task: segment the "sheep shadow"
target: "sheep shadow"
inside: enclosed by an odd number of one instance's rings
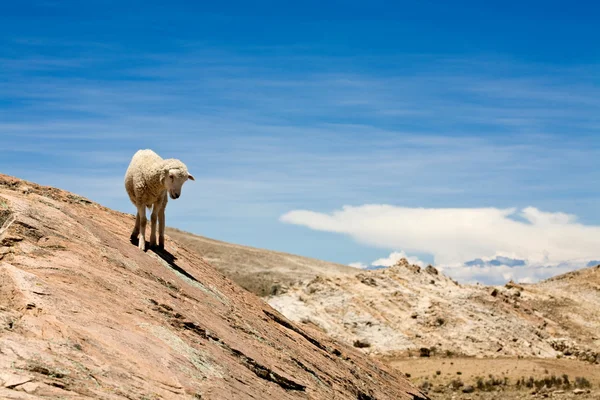
[[[147,240],[145,243],[145,252],[151,251],[158,256],[169,265],[172,269],[195,282],[200,283],[197,279],[182,268],[178,266],[176,262],[177,258],[171,253],[168,250],[157,247],[151,247],[149,242]],[[130,237],[130,243],[138,247],[139,239],[135,237]]]
[[[200,283],[194,276],[190,274],[182,268],[178,266],[176,262],[177,258],[171,253],[167,250],[156,247],[151,247],[147,244],[147,248],[162,259],[164,261],[174,270],[189,279],[195,282]]]

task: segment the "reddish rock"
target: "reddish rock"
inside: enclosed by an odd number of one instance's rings
[[[166,251],[144,253],[128,241],[134,221],[133,216],[113,211],[74,194],[0,175],[0,304],[0,397],[29,399],[50,398],[139,399],[143,398],[186,399],[428,399],[398,372],[391,370],[348,346],[333,341],[318,331],[292,323],[260,299],[237,286],[197,255],[167,238]]]

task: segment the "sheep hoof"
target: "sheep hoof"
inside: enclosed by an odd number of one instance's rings
[[[153,250],[160,250],[160,251],[164,250],[164,244],[154,244],[150,246]]]

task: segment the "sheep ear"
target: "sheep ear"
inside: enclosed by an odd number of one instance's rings
[[[166,181],[170,174],[170,173],[169,169],[164,169],[160,176],[160,178],[161,184],[165,184]]]
[[[188,174],[188,179],[194,181],[195,181],[195,178],[190,174]]]

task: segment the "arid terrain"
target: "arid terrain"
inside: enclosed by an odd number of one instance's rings
[[[587,390],[587,380],[597,390],[600,383],[600,266],[573,272],[532,285],[521,285],[510,282],[504,286],[462,285],[445,276],[433,267],[421,268],[402,260],[396,266],[382,270],[361,272],[352,277],[319,277],[268,299],[271,305],[293,320],[319,329],[333,337],[354,345],[411,375],[414,382],[443,394],[444,390],[461,393],[461,388],[449,389],[453,385],[464,384],[476,388],[490,381],[489,390],[503,389],[502,398],[510,398],[507,391],[519,396],[544,389],[544,395],[563,396],[574,395],[573,390]],[[555,377],[565,376],[582,381],[581,388],[573,388],[573,382],[563,386],[552,380],[553,373]],[[589,394],[577,392],[579,396],[600,396],[600,392],[593,391]],[[530,380],[534,380],[528,384],[517,385],[519,380]],[[540,361],[548,364],[543,369],[539,365]],[[459,371],[463,376],[454,376]],[[461,371],[455,370],[461,364]],[[460,394],[469,398],[470,394]]]
[[[303,325],[323,332],[358,348],[407,374],[415,384],[424,385],[436,398],[518,398],[536,395],[557,397],[598,398],[600,378],[600,268],[596,267],[573,272],[535,284],[524,285],[511,282],[503,286],[461,285],[434,268],[421,268],[403,261],[388,269],[365,271],[280,253],[219,242],[178,231],[170,231],[171,235],[210,259],[221,271],[248,289],[266,297],[269,304],[291,319]],[[232,254],[241,259],[249,274],[234,270],[230,261]],[[585,379],[591,384],[591,392],[587,394],[588,387],[576,389],[576,378]],[[259,274],[265,286],[253,284],[252,274]],[[474,394],[463,393],[461,384],[474,387]],[[568,386],[551,379],[565,376],[570,380]],[[572,390],[583,390],[576,396]]]
[[[127,241],[134,217],[105,208],[77,195],[0,175],[0,398],[15,399],[64,398],[146,399],[193,398],[210,399],[265,398],[356,399],[455,399],[600,398],[600,267],[588,268],[529,285],[513,283],[495,287],[459,284],[433,267],[421,268],[403,260],[388,269],[366,271],[303,257],[221,242],[169,228],[166,252],[141,252]]]
[[[480,285],[461,285],[431,267],[422,269],[403,260],[395,266],[378,271],[364,271],[352,277],[317,277],[310,281],[290,288],[286,293],[269,298],[270,304],[293,320],[310,324],[347,343],[362,342],[366,352],[384,355],[408,355],[426,347],[436,355],[499,356],[555,358],[563,356],[574,357],[594,363],[600,361],[596,351],[600,346],[598,331],[600,324],[599,267],[586,269],[534,285],[522,285],[511,283],[501,287],[487,287]]]
[[[74,194],[0,175],[0,399],[311,399],[395,399],[428,399],[426,395],[408,381],[402,373],[316,330],[291,322],[255,295],[241,288],[184,245],[168,238],[165,251],[141,251],[128,241],[134,216],[113,211]]]
[[[433,399],[511,399],[550,398],[562,399],[575,398],[596,399],[600,398],[600,368],[579,360],[563,359],[521,358],[467,358],[463,357],[435,358],[404,358],[386,360],[390,365],[405,372],[411,381],[430,393]]]

